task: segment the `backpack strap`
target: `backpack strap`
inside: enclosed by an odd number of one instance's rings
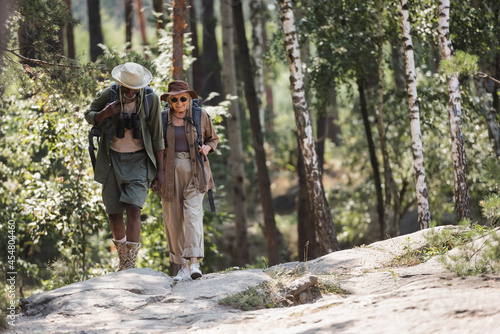
[[[193,120],[188,119],[195,127],[198,134],[195,145],[199,146],[203,145],[202,137],[201,124],[201,118],[202,110],[201,105],[199,99],[193,99],[192,112]],[[207,157],[203,155],[203,159],[196,146],[195,150],[195,154],[196,154],[201,166],[203,174],[204,184],[207,185],[206,177],[204,167],[204,159],[206,162]],[[212,212],[215,212],[215,208],[212,189],[209,189],[207,193],[208,193],[209,202],[210,206]]]

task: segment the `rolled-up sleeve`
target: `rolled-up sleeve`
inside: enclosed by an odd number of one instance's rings
[[[96,97],[91,104],[87,110],[86,110],[84,115],[87,122],[93,125],[96,125],[95,118],[96,113],[101,111],[106,105],[109,101],[109,88],[107,88],[102,91],[98,93]]]
[[[212,150],[208,153],[213,153],[216,149],[219,142],[219,138],[215,131],[215,129],[211,120],[208,114],[203,109],[202,118],[202,123],[204,130],[203,136],[203,140],[204,144],[210,146]]]
[[[163,126],[161,118],[161,106],[158,95],[154,94],[153,103],[151,113],[151,130],[150,128],[151,133],[152,145],[154,152],[160,151],[165,149],[163,137]]]

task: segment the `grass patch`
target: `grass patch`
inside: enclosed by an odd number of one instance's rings
[[[499,229],[476,224],[469,226],[469,222],[465,221],[464,223],[458,226],[458,229],[444,229],[438,232],[432,231],[425,236],[427,243],[425,247],[414,249],[411,245],[411,239],[408,237],[403,245],[404,252],[392,260],[389,265],[393,267],[403,267],[414,266],[423,263],[436,256],[439,256],[440,261],[451,271],[460,276],[466,276],[477,275],[487,273],[500,273],[500,238]],[[446,256],[447,252],[455,248],[462,250],[453,256]]]
[[[219,300],[219,304],[235,308],[246,311],[269,308],[288,307],[308,303],[324,295],[330,295],[334,294],[344,296],[350,293],[340,288],[338,285],[324,280],[320,280],[315,276],[308,275],[303,271],[303,267],[299,265],[295,270],[288,268],[287,269],[281,268],[269,274],[275,279],[263,283],[255,287],[249,287],[244,291],[234,295]],[[297,282],[301,282],[303,289],[297,290]]]

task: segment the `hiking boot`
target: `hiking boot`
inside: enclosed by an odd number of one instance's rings
[[[190,265],[191,277],[194,280],[201,277],[202,276],[202,272],[201,272],[199,263],[195,263]]]
[[[119,263],[117,271],[121,271],[126,269],[129,253],[126,242],[120,244],[113,240],[113,244],[114,243],[117,250],[119,261]]]
[[[180,281],[188,279],[190,276],[190,271],[188,267],[184,267],[184,265],[179,271],[175,277],[174,278],[173,277],[174,281]]]
[[[136,268],[136,260],[141,244],[132,242],[127,242],[126,247],[127,245],[128,253],[128,258],[125,269],[131,269]]]

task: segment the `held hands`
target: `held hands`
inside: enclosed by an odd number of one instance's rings
[[[161,196],[160,192],[161,188],[161,186],[163,183],[163,174],[162,172],[158,172],[154,180],[153,180],[151,188],[152,188],[152,191]]]

